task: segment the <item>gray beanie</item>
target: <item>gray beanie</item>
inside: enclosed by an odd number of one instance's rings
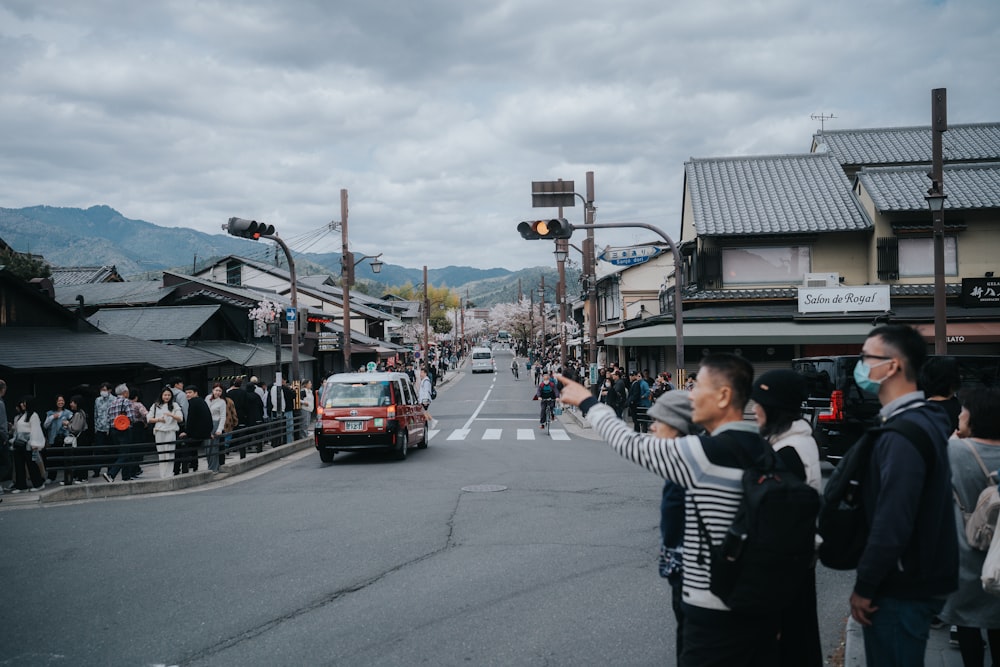
[[[648,410],[647,414],[651,418],[664,423],[674,428],[682,435],[690,435],[693,429],[692,419],[692,409],[690,401],[690,392],[682,390],[673,390],[662,394]]]

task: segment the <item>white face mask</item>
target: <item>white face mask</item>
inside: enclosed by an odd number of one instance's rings
[[[106,397],[110,395],[108,391],[107,390],[103,390],[99,393],[102,397]]]

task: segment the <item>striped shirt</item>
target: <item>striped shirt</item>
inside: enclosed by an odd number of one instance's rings
[[[728,607],[710,591],[710,564],[709,545],[705,545],[699,529],[698,513],[704,523],[713,544],[719,544],[733,521],[742,497],[741,481],[744,471],[730,451],[735,438],[752,450],[763,446],[756,424],[740,421],[723,424],[709,436],[688,436],[675,439],[660,439],[648,434],[638,433],[618,418],[610,407],[599,404],[590,408],[587,415],[590,424],[619,454],[663,478],[671,480],[686,489],[685,508],[683,599],[685,603],[702,608],[728,611]],[[727,431],[736,437],[723,442],[714,436]]]

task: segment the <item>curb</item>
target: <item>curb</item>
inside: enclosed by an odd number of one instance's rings
[[[5,500],[0,509],[40,505],[50,503],[105,499],[183,490],[205,485],[239,475],[307,449],[314,448],[314,439],[305,438],[287,444],[222,465],[218,473],[206,470],[174,476],[166,479],[159,478],[110,483],[98,479],[84,484],[76,484],[66,487],[54,486],[37,493],[20,494],[12,498],[8,493],[3,496]],[[154,461],[143,464],[155,465]]]

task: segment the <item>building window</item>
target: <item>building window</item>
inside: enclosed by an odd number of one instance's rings
[[[901,277],[911,277],[934,276],[933,238],[900,238],[898,242],[899,264],[899,272]],[[957,260],[957,245],[955,236],[945,236],[944,244],[945,275],[952,276],[958,275]]]
[[[810,248],[806,246],[792,246],[790,247],[762,247],[724,248],[722,256],[723,280],[724,285],[776,283],[792,284],[801,282],[810,270],[811,262]]]
[[[235,286],[242,286],[242,263],[237,260],[228,260],[226,268],[226,281],[228,285]]]

